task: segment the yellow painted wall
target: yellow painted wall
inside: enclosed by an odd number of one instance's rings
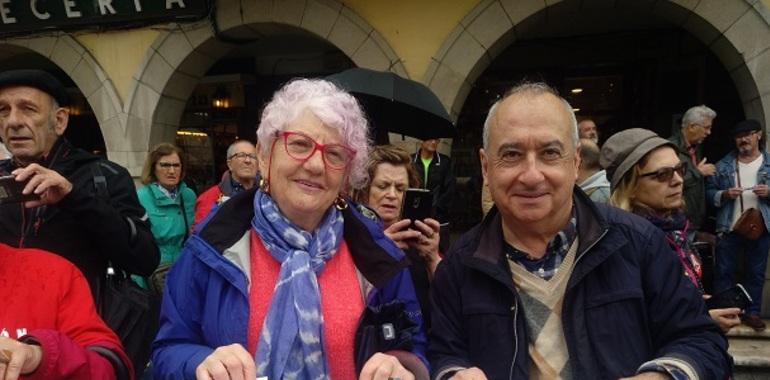
[[[130,90],[132,79],[149,50],[151,45],[158,35],[158,31],[151,29],[139,29],[133,30],[83,34],[75,37],[85,48],[89,50],[101,67],[112,80],[121,99],[125,100]]]
[[[342,2],[371,24],[387,41],[402,60],[411,79],[420,80],[427,69],[431,58],[438,50],[454,27],[478,4],[478,0],[404,0],[382,1],[360,0],[345,0]]]

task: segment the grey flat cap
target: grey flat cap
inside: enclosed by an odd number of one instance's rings
[[[611,184],[611,189],[614,190],[628,171],[641,159],[649,152],[661,146],[668,145],[675,149],[676,147],[673,143],[660,137],[654,132],[646,129],[638,128],[632,128],[617,133],[611,136],[603,145],[600,154],[600,165],[605,168],[606,172]]]

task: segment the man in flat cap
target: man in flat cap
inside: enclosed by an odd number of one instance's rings
[[[151,274],[159,263],[159,253],[149,228],[145,211],[138,202],[133,181],[126,169],[116,164],[72,146],[63,135],[68,126],[67,93],[62,84],[52,75],[40,70],[12,70],[0,73],[0,136],[12,155],[10,159],[0,161],[0,175],[15,175],[15,181],[25,183],[23,193],[36,195],[34,199],[25,202],[0,204],[0,242],[17,247],[40,248],[60,255],[76,265],[84,274],[92,289],[105,275],[108,261],[129,272],[145,276]]]
[[[717,231],[719,238],[716,249],[715,293],[726,290],[735,284],[734,276],[741,254],[745,262],[743,280],[744,287],[754,301],[747,309],[742,317],[743,323],[758,331],[764,330],[766,326],[759,316],[765,280],[765,273],[770,245],[770,181],[770,156],[766,150],[760,148],[760,142],[763,136],[761,123],[752,119],[739,122],[734,128],[732,133],[736,149],[730,152],[716,164],[715,174],[706,180],[706,198],[717,210]],[[763,222],[761,235],[755,241],[733,231],[736,223],[743,212],[752,208],[757,209],[761,212]]]
[[[616,379],[626,377],[638,379],[724,379],[730,370],[725,339],[706,313],[701,295],[683,274],[677,257],[670,251],[663,232],[645,220],[615,208],[593,202],[575,185],[580,161],[577,125],[571,105],[544,83],[526,83],[513,88],[491,108],[484,126],[481,166],[495,205],[482,222],[457,241],[439,266],[431,287],[432,324],[428,348],[434,379]],[[626,144],[622,154],[629,155],[638,144]],[[615,173],[608,168],[608,177]]]

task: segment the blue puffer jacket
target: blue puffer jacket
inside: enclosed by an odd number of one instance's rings
[[[715,174],[707,178],[706,185],[706,194],[707,200],[712,206],[717,207],[716,232],[726,232],[731,231],[734,208],[739,206],[738,200],[723,202],[722,197],[723,191],[736,186],[736,152],[732,151],[717,162]],[[762,152],[763,162],[758,171],[757,176],[757,184],[770,184],[770,155],[766,152]],[[766,198],[759,198],[759,209],[763,217],[767,230],[770,231],[770,199]]]
[[[195,368],[218,347],[238,343],[246,348],[249,313],[248,292],[250,272],[249,260],[251,220],[253,216],[253,200],[256,189],[238,194],[220,207],[215,213],[208,216],[190,237],[181,255],[168,274],[161,310],[160,329],[153,345],[152,360],[156,379],[195,379]],[[422,330],[422,316],[408,269],[409,264],[404,255],[382,231],[382,226],[370,210],[351,204],[344,212],[344,237],[357,269],[363,278],[375,287],[367,297],[367,305],[376,307],[397,300],[404,303],[407,313],[420,328],[419,333],[412,336],[412,352],[427,366],[425,355],[426,338]]]
[[[577,188],[574,195],[579,240],[578,253],[563,301],[562,319],[573,379],[614,379],[634,375],[642,364],[652,359],[667,358],[685,363],[701,379],[723,379],[730,371],[730,360],[726,351],[727,341],[708,315],[700,293],[682,273],[681,265],[668,246],[663,232],[642,218],[608,206],[592,202]],[[529,362],[526,320],[502,246],[502,224],[499,212],[491,211],[482,223],[467,233],[454,245],[438,269],[431,287],[432,326],[430,333],[429,355],[435,378],[446,378],[456,369],[478,366],[489,379],[529,379]]]

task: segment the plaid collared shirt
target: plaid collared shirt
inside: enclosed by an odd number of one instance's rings
[[[569,223],[548,243],[544,256],[538,259],[504,242],[504,250],[508,260],[512,261],[520,265],[530,272],[545,280],[550,280],[558,271],[559,267],[573,242],[577,234],[576,227],[576,212],[574,206],[572,207]]]

